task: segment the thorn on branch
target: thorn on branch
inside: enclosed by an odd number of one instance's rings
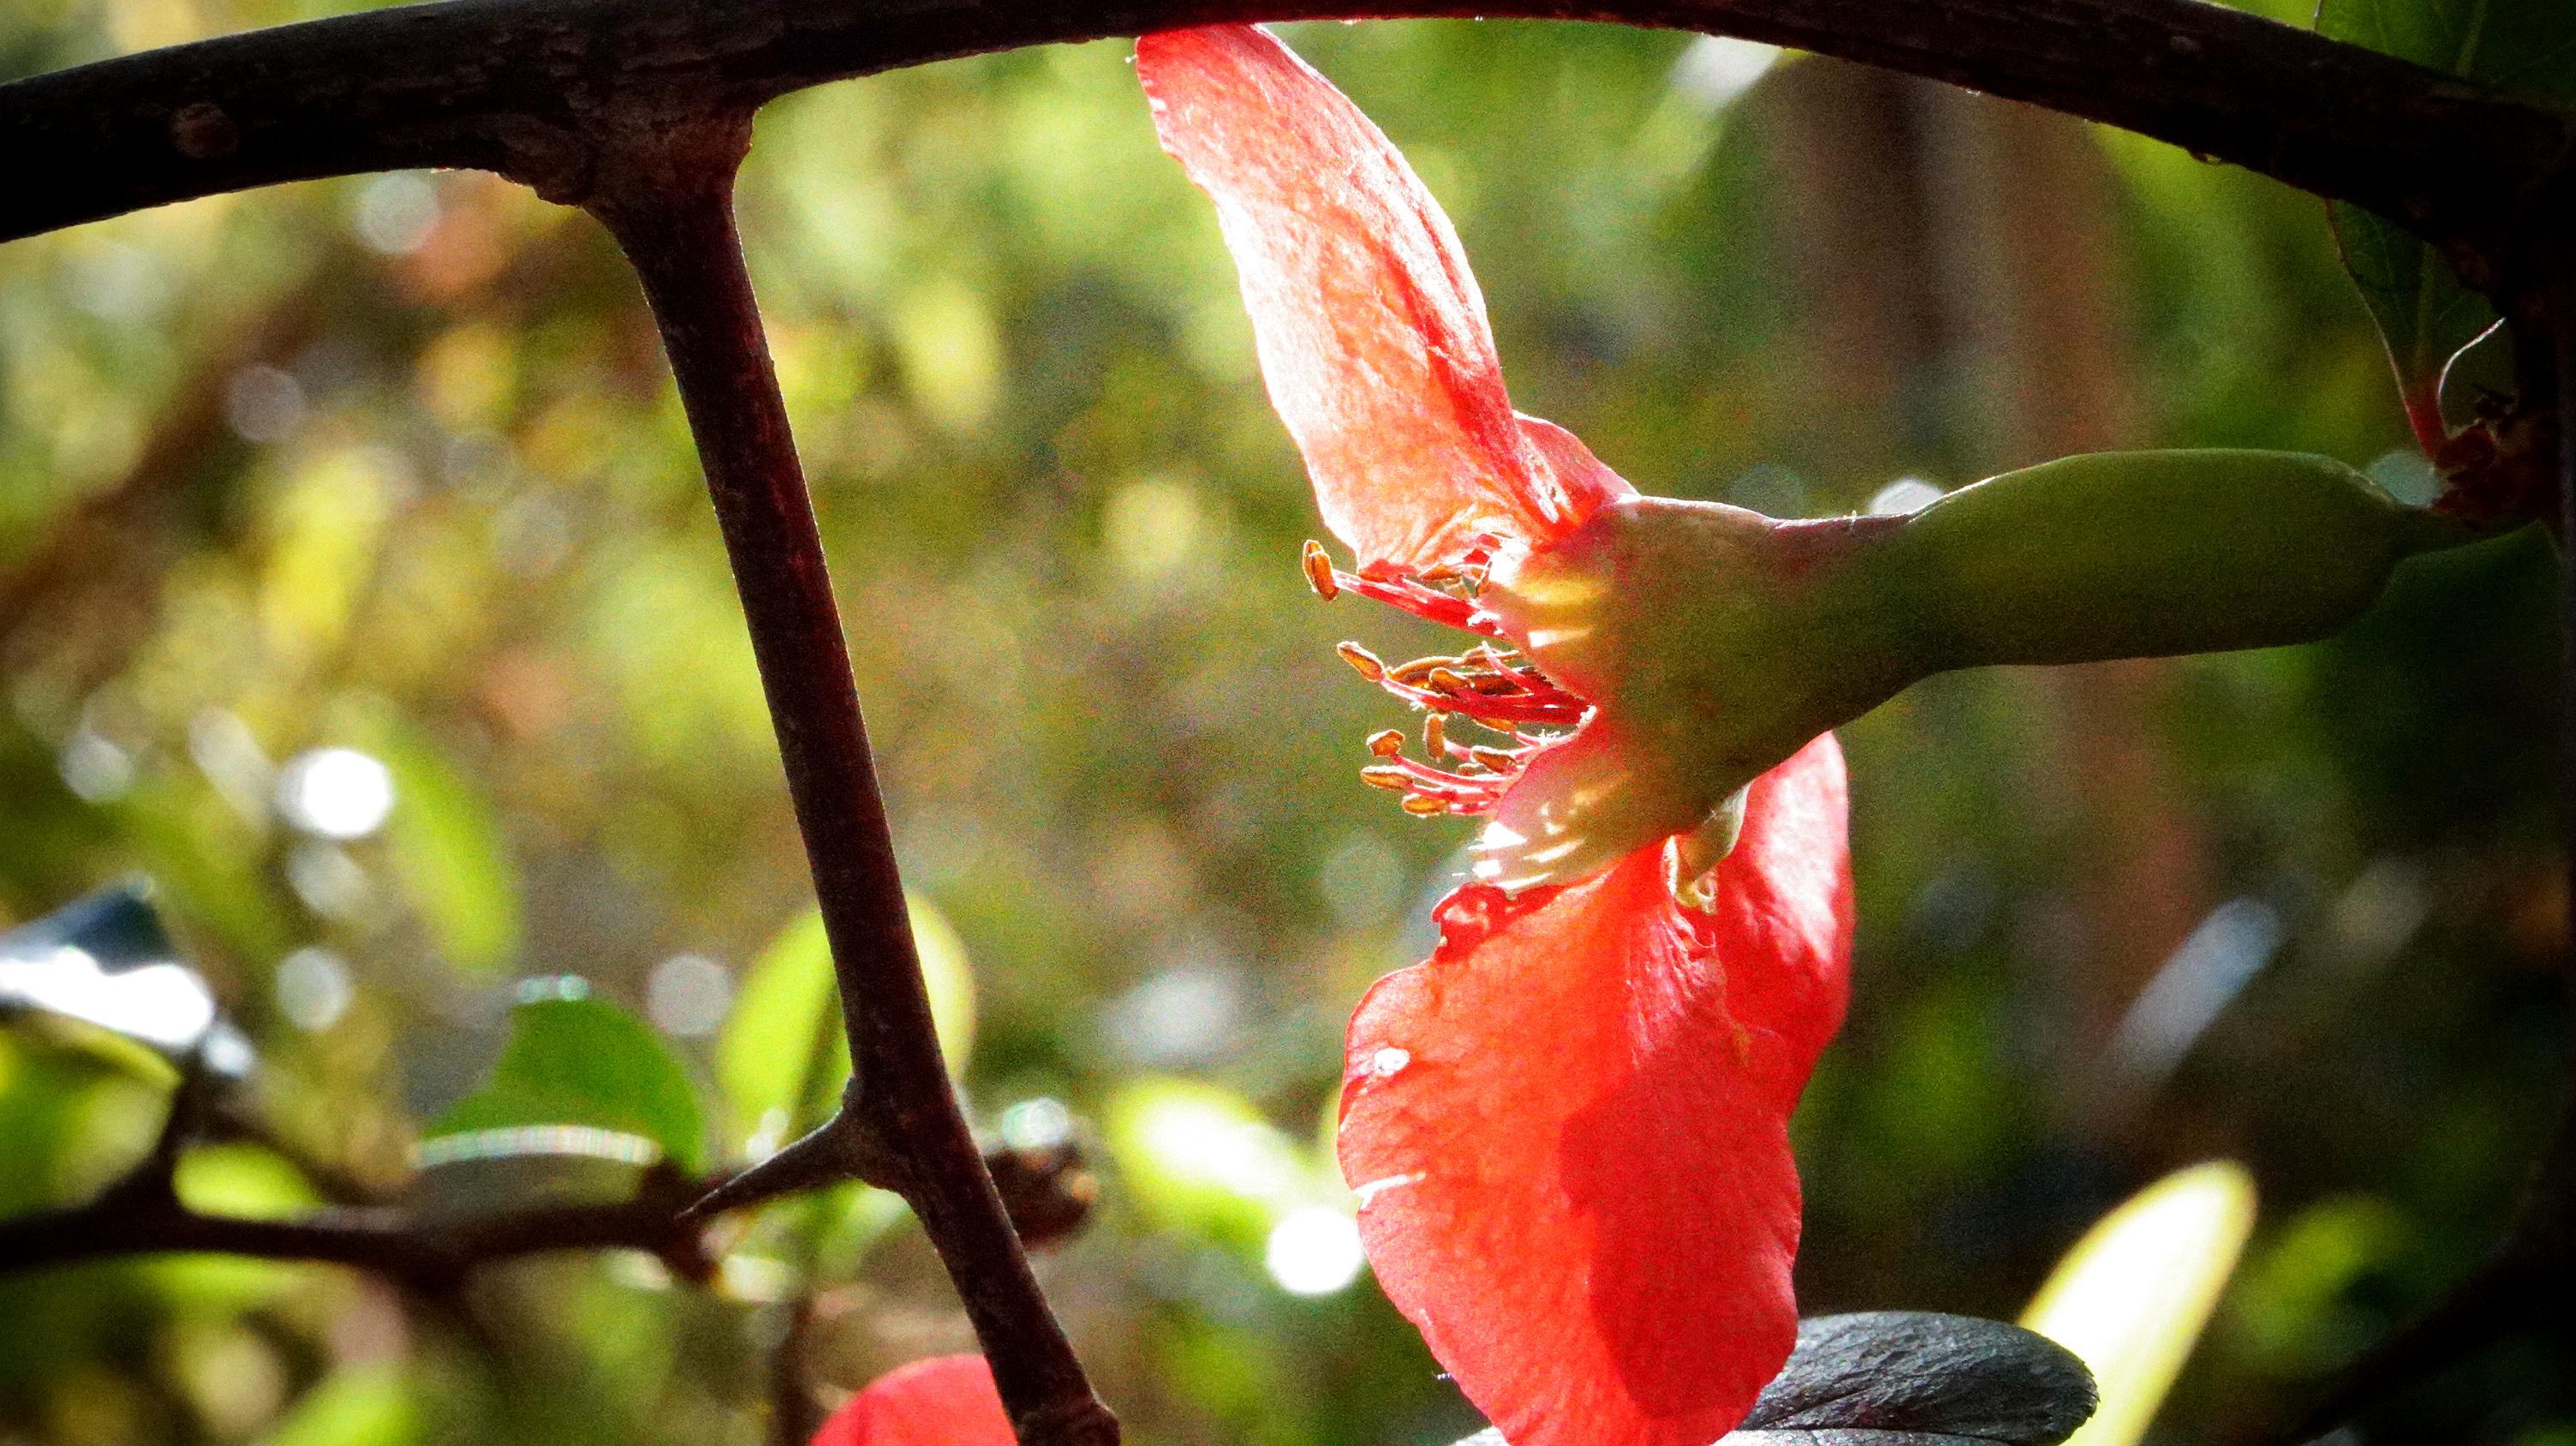
[[[886,1184],[907,1199],[946,1266],[991,1365],[997,1390],[1027,1446],[1079,1446],[1117,1441],[1116,1420],[1099,1401],[1046,1301],[965,1121],[940,1050],[824,551],[731,210],[733,170],[749,140],[749,105],[706,94],[694,111],[612,115],[591,134],[601,165],[584,205],[613,235],[635,271],[664,343],[734,573],[831,952],[856,1079],[834,1119],[692,1206],[689,1220],[780,1192],[855,1178]]]
[[[846,1103],[826,1123],[710,1190],[679,1212],[682,1222],[702,1221],[722,1212],[743,1208],[781,1196],[856,1181],[906,1194],[899,1162],[859,1113]]]

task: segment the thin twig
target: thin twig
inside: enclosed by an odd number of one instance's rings
[[[832,951],[856,1075],[834,1120],[742,1178],[746,1189],[763,1176],[807,1185],[835,1172],[895,1189],[911,1204],[954,1281],[1023,1443],[1100,1446],[1117,1441],[1116,1421],[1098,1401],[1038,1285],[962,1114],[939,1047],[819,536],[739,244],[730,202],[734,169],[749,141],[749,111],[699,97],[609,118],[596,136],[601,167],[588,203],[636,268],[665,344],[733,566]],[[717,1191],[710,1203],[731,1204],[745,1191]]]
[[[199,1252],[340,1264],[370,1271],[424,1293],[445,1293],[476,1267],[538,1253],[623,1248],[652,1252],[682,1278],[702,1282],[713,1273],[700,1225],[680,1222],[680,1209],[712,1184],[665,1171],[647,1171],[631,1199],[519,1209],[452,1219],[424,1220],[391,1206],[333,1208],[289,1220],[253,1219],[202,1213],[183,1204],[149,1165],[87,1203],[0,1220],[0,1274],[131,1255]]]
[[[654,0],[449,0],[305,22],[112,60],[0,85],[0,154],[12,157],[11,183],[0,195],[0,240],[200,195],[290,180],[404,167],[484,168],[517,177],[562,200],[581,201],[596,178],[586,138],[598,113],[665,90],[715,94],[748,106],[807,85],[970,53],[1221,21],[1379,16],[1515,16],[1621,22],[1746,37],[1905,71],[2117,125],[2379,212],[2452,249],[2456,260],[2495,260],[2542,191],[2560,183],[2576,121],[2492,98],[2428,70],[2202,0],[1096,0],[910,0],[712,0],[680,7]]]
[[[768,1386],[770,1412],[764,1435],[768,1446],[803,1446],[820,1426],[822,1413],[806,1380],[806,1349],[814,1319],[815,1299],[810,1282],[787,1303],[781,1336],[771,1356]]]
[[[645,1171],[633,1196],[622,1200],[509,1208],[454,1218],[422,1218],[377,1191],[346,1181],[349,1198],[291,1219],[256,1219],[200,1212],[181,1203],[173,1185],[175,1153],[156,1149],[123,1177],[84,1203],[0,1218],[0,1276],[101,1259],[174,1253],[206,1253],[341,1265],[372,1272],[427,1295],[448,1295],[463,1276],[484,1265],[557,1251],[635,1249],[653,1253],[680,1278],[699,1284],[712,1278],[715,1266],[703,1234],[715,1213],[698,1207],[735,1176],[692,1177],[665,1167]],[[1014,1223],[1025,1239],[1041,1245],[1065,1235],[1060,1205]],[[235,1126],[210,1121],[203,1134],[183,1125],[173,1139],[248,1139]],[[1019,1163],[999,1146],[989,1167],[1008,1171]],[[1077,1178],[1043,1182],[1057,1193],[1081,1186]],[[299,1155],[292,1160],[310,1179],[315,1165]]]

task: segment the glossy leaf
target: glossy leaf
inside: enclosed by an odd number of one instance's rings
[[[2240,1165],[2222,1161],[2185,1169],[2153,1184],[2103,1218],[2069,1251],[2026,1309],[2021,1324],[2064,1345],[2086,1362],[2100,1388],[2100,1410],[2073,1440],[2073,1446],[2133,1446],[2144,1434],[2219,1299],[2253,1226],[2256,1204],[2252,1179]]]
[[[2470,80],[2500,96],[2576,110],[2576,10],[2561,0],[2320,0],[2316,21],[2318,32]],[[2387,343],[2410,419],[2428,450],[2443,437],[2438,393],[2443,372],[2455,356],[2496,322],[2495,313],[2484,297],[2466,287],[2445,260],[2413,234],[2375,214],[2338,200],[2329,210],[2346,263]]]
[[[0,1015],[31,1012],[75,1019],[139,1042],[169,1057],[199,1055],[216,1073],[236,1075],[247,1071],[253,1058],[248,1043],[223,1020],[210,986],[170,939],[141,884],[127,882],[93,893],[51,914],[0,935]]]
[[[703,1167],[704,1127],[695,1091],[677,1060],[651,1029],[620,1008],[590,996],[579,980],[544,981],[529,989],[512,1012],[510,1036],[495,1067],[478,1089],[443,1115],[421,1147],[425,1161],[524,1153],[608,1153],[619,1136],[641,1139],[686,1170]],[[579,1131],[604,1132],[609,1140],[593,1140]]]
[[[1799,1323],[1796,1348],[1778,1376],[1766,1386],[1739,1428],[1720,1439],[1727,1446],[2055,1446],[2083,1423],[2095,1404],[2094,1384],[2081,1361],[2053,1341],[2008,1324],[1976,1318],[1917,1312],[1872,1312],[1809,1319]],[[1488,1429],[1458,1446],[1502,1446],[1502,1433]]]
[[[716,1075],[737,1137],[781,1140],[822,1120],[849,1071],[848,1046],[841,1028],[829,945],[818,910],[808,909],[779,930],[749,969],[716,1043]],[[929,900],[907,894],[913,932],[941,1046],[953,1074],[962,1072],[973,1047],[976,1003],[971,967],[961,938]],[[799,1097],[810,1080],[812,1095]]]
[[[2497,96],[2560,109],[2576,109],[2576,15],[2560,0],[2320,0],[2316,27],[2324,34],[2461,77]]]
[[[2041,1335],[1998,1321],[1922,1312],[1870,1312],[1807,1319],[1799,1324],[1798,1344],[1780,1375],[1767,1385],[1733,1439],[1786,1439],[1834,1430],[1862,1430],[1996,1443],[2000,1446],[2054,1446],[2083,1424],[2094,1408],[2097,1393],[2081,1359]]]

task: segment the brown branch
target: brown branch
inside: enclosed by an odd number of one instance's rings
[[[652,1252],[682,1278],[701,1283],[713,1274],[699,1222],[681,1222],[681,1209],[712,1184],[665,1170],[647,1171],[632,1198],[609,1202],[553,1205],[426,1222],[392,1206],[335,1207],[292,1219],[253,1219],[201,1213],[183,1204],[172,1191],[167,1167],[156,1159],[87,1203],[0,1220],[0,1274],[99,1259],[148,1254],[201,1252],[339,1264],[377,1273],[424,1294],[444,1295],[477,1266],[553,1251],[629,1248]]]
[[[571,202],[590,195],[600,161],[589,139],[598,116],[654,95],[692,94],[750,107],[802,86],[969,53],[1228,20],[1380,16],[1517,16],[1626,23],[1742,36],[1910,72],[2110,123],[2378,211],[2449,247],[2483,285],[2505,262],[2517,222],[2564,181],[2576,119],[2496,100],[2437,73],[2202,0],[1097,0],[903,0],[710,0],[679,7],[653,0],[448,0],[278,27],[78,67],[0,86],[0,153],[13,157],[11,184],[0,198],[0,240],[195,196],[295,179],[419,166],[488,168]]]
[[[806,1349],[814,1325],[815,1299],[809,1288],[789,1301],[782,1333],[769,1361],[769,1416],[763,1436],[768,1446],[805,1446],[821,1424],[824,1414],[806,1380]]]
[[[258,1219],[202,1213],[180,1203],[171,1184],[178,1145],[160,1144],[134,1171],[86,1203],[0,1218],[0,1276],[106,1258],[173,1253],[208,1253],[343,1265],[376,1273],[428,1295],[444,1294],[475,1268],[532,1254],[625,1248],[651,1252],[682,1279],[704,1284],[714,1270],[702,1236],[712,1212],[696,1207],[735,1176],[696,1178],[661,1168],[645,1171],[633,1196],[623,1200],[506,1209],[482,1215],[424,1220],[393,1204],[344,1202],[290,1220]],[[1023,1240],[1040,1246],[1065,1234],[1061,1205],[1012,1219]],[[1049,1182],[1047,1200],[1082,1185],[1077,1166],[1069,1178]],[[175,1123],[164,1141],[192,1138],[189,1126]],[[211,1137],[246,1138],[228,1127],[212,1126]],[[1006,1151],[997,1151],[992,1164],[1003,1170]],[[299,1158],[298,1169],[310,1175],[316,1166]]]
[[[1097,1400],[1044,1298],[962,1114],[939,1047],[819,535],[736,232],[731,203],[734,170],[749,142],[750,112],[716,92],[613,111],[594,120],[599,165],[587,201],[637,270],[666,347],[730,556],[831,948],[856,1075],[834,1120],[701,1204],[728,1208],[768,1190],[856,1176],[898,1191],[911,1204],[955,1283],[1022,1441],[1067,1446],[1115,1443],[1116,1421]]]

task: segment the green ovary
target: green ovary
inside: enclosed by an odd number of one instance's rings
[[[1722,505],[1637,496],[1608,505],[1550,549],[1498,562],[1478,601],[1495,612],[1545,673],[1599,708],[1557,769],[1533,768],[1488,835],[1486,876],[1510,886],[1577,879],[1633,847],[1698,828],[1740,788],[1811,740],[1933,673],[1995,664],[2051,664],[2270,646],[2329,637],[2368,610],[2405,556],[2477,539],[2466,527],[2394,501],[2349,466],[2306,454],[2213,450],[2097,454],[2067,458],[1974,484],[1908,516],[1785,521]]]

